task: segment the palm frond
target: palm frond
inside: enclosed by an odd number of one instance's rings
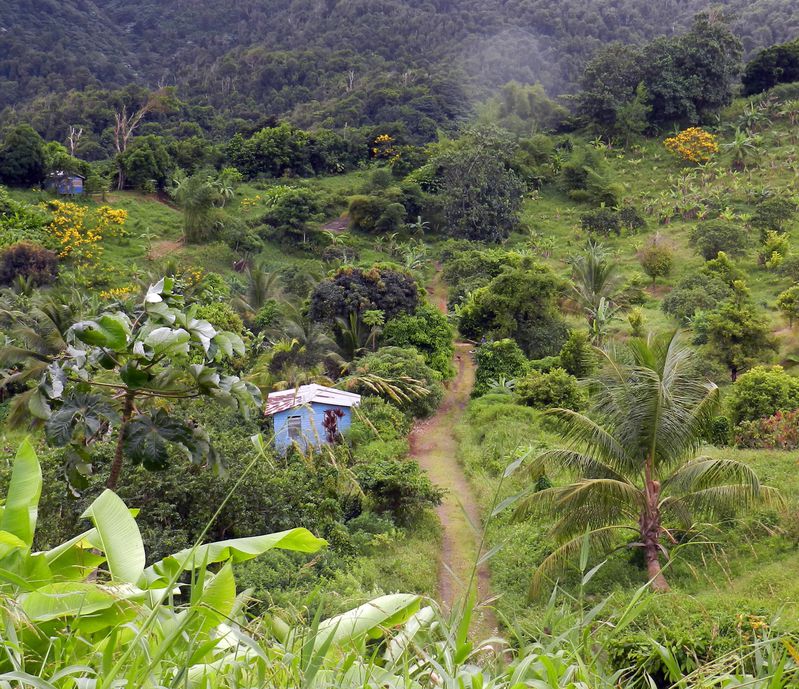
[[[579,447],[584,448],[586,454],[594,454],[602,463],[607,465],[620,474],[624,475],[631,470],[637,469],[637,464],[635,458],[629,455],[624,445],[607,429],[586,415],[569,409],[554,409],[547,413],[564,422],[567,428],[565,435],[568,444],[572,447]]]
[[[727,512],[732,513],[759,504],[770,505],[780,505],[783,501],[781,494],[773,488],[762,486],[755,490],[750,486],[739,484],[724,484],[710,487],[685,494],[682,499],[693,511],[708,515],[714,515]]]
[[[613,535],[621,531],[636,531],[630,527],[614,525],[598,528],[579,535],[573,538],[560,546],[544,559],[536,569],[531,580],[529,591],[530,598],[535,598],[540,595],[543,585],[548,581],[553,583],[552,575],[563,568],[579,554],[587,537],[592,554],[609,551],[613,541]]]
[[[563,469],[585,478],[609,478],[619,480],[626,480],[623,475],[615,470],[610,466],[595,457],[585,453],[570,449],[555,449],[542,452],[530,461],[525,463],[525,469],[528,473],[528,478],[535,479],[548,469],[555,468]]]
[[[738,461],[730,459],[699,457],[687,463],[678,469],[662,482],[662,489],[664,494],[679,494],[697,491],[723,484],[733,483],[747,487],[755,495],[760,489],[760,482],[754,470],[748,465]]]

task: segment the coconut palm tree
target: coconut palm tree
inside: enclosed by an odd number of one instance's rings
[[[232,306],[241,313],[255,315],[268,301],[273,300],[279,302],[284,299],[284,294],[279,273],[275,271],[270,271],[261,266],[255,266],[247,270],[246,274],[248,279],[244,289],[244,293],[233,297]]]
[[[582,308],[586,316],[590,328],[592,328],[598,312],[604,303],[612,301],[618,292],[620,280],[618,264],[612,260],[608,251],[599,243],[589,241],[583,254],[576,257],[572,260],[572,294],[574,299]]]
[[[551,412],[564,423],[566,447],[545,452],[526,465],[531,487],[548,470],[556,467],[574,474],[573,482],[522,495],[516,518],[525,518],[540,510],[548,510],[558,517],[552,532],[561,545],[542,562],[533,577],[533,591],[558,567],[579,552],[586,537],[594,547],[609,550],[615,545],[642,549],[651,586],[656,592],[670,589],[662,570],[662,558],[668,557],[667,544],[677,543],[671,527],[687,530],[695,529],[694,517],[702,515],[711,520],[721,512],[747,506],[761,499],[779,499],[774,490],[762,486],[751,467],[733,460],[697,456],[705,429],[718,408],[719,392],[715,385],[698,379],[692,366],[692,353],[674,332],[655,337],[633,340],[628,344],[625,361],[603,352],[607,366],[597,382],[590,414],[561,409]]]

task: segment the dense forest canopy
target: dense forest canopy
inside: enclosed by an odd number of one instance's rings
[[[759,49],[794,38],[799,27],[799,8],[789,0],[727,0],[719,4],[701,0],[668,0],[654,4],[645,0],[568,0],[556,3],[539,0],[381,1],[277,0],[142,2],[71,0],[61,2],[6,0],[0,10],[3,50],[0,59],[0,107],[22,107],[34,98],[46,96],[35,105],[40,111],[66,91],[90,87],[115,88],[129,84],[177,86],[179,95],[247,118],[262,114],[291,117],[299,124],[353,125],[400,119],[409,108],[440,122],[462,115],[476,97],[511,80],[542,84],[551,95],[574,91],[587,60],[609,40],[640,45],[659,35],[675,35],[688,27],[695,12],[719,5],[733,17],[732,29],[741,38],[746,56]]]

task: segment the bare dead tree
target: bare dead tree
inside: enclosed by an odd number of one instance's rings
[[[79,128],[70,124],[68,138],[67,136],[71,156],[75,157],[75,151],[79,143],[81,137],[83,133],[83,128],[81,127]]]
[[[356,75],[354,70],[350,69],[347,74],[347,81],[346,92],[349,93],[353,91],[355,78]]]
[[[128,113],[127,106],[123,104],[120,110],[115,113],[114,140],[115,146],[118,156],[118,190],[122,190],[124,186],[124,171],[120,157],[126,150],[134,132],[148,113],[155,111],[161,111],[165,106],[166,93],[165,89],[161,88],[149,94],[144,104],[132,113]]]

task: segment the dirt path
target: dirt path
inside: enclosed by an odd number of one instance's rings
[[[437,511],[442,527],[442,550],[439,564],[438,587],[439,599],[447,610],[462,602],[467,591],[480,545],[481,520],[479,507],[457,457],[458,444],[453,431],[462,418],[474,383],[475,367],[470,353],[471,345],[464,343],[456,343],[456,376],[449,384],[441,406],[432,418],[417,422],[411,434],[411,455],[428,473],[433,483],[447,491],[442,504]],[[473,631],[480,636],[490,636],[496,629],[496,620],[491,609],[481,607],[473,623]],[[438,271],[429,289],[429,299],[442,310],[446,310],[446,290]],[[488,568],[483,564],[477,571],[478,601],[485,602],[490,598]]]

